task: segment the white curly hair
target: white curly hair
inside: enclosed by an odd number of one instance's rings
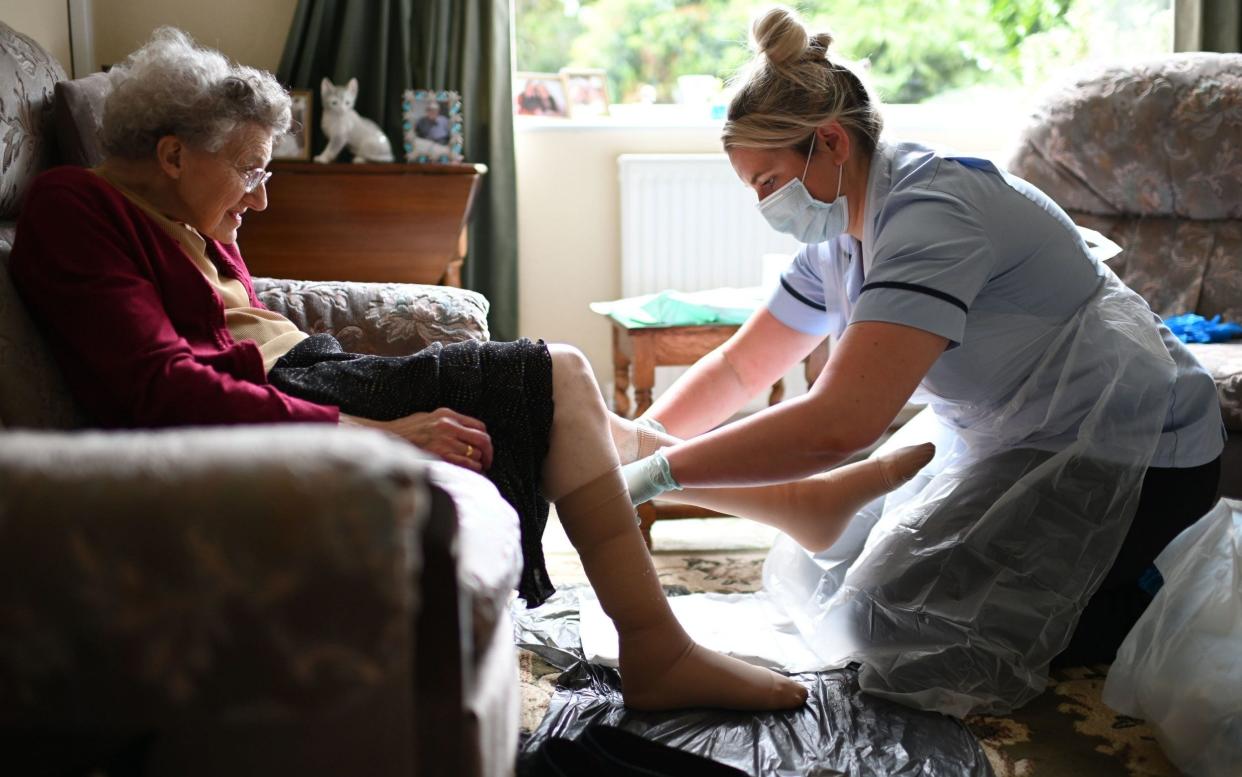
[[[154,155],[159,138],[174,134],[191,146],[210,152],[218,151],[241,124],[261,125],[275,134],[288,130],[291,120],[291,98],[270,72],[232,63],[219,52],[198,45],[185,33],[173,27],[161,27],[154,32],[151,39],[108,73],[113,86],[104,107],[100,137],[105,154],[136,160]]]

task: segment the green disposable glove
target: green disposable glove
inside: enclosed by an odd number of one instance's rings
[[[661,434],[668,434],[667,429],[657,420],[651,417],[646,416],[642,416],[633,421],[636,425],[645,427]]]
[[[622,470],[630,495],[631,503],[636,506],[644,503],[670,490],[682,490],[681,486],[672,475],[669,463],[662,449],[650,456],[636,460],[623,466]]]

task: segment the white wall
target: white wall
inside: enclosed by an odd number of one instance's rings
[[[217,49],[236,61],[274,72],[280,59],[298,0],[129,0],[93,0],[96,65],[116,63],[145,42],[156,27],[169,24],[181,28],[203,44]]]
[[[593,365],[600,383],[611,383],[610,328],[606,319],[589,311],[587,305],[593,301],[613,299],[620,295],[620,224],[617,158],[622,153],[668,152],[719,153],[719,127],[707,124],[666,127],[642,127],[604,121],[588,124],[517,116],[516,142],[519,244],[519,332],[521,336],[571,343],[582,349]]]
[[[96,60],[94,68],[119,61],[147,40],[154,29],[162,25],[174,25],[184,30],[206,45],[216,48],[237,61],[272,71],[278,66],[296,6],[297,0],[133,0],[92,0]],[[33,38],[57,58],[68,74],[71,67],[71,54],[68,3],[64,0],[0,0],[0,20]]]
[[[31,37],[57,59],[66,73],[70,74],[72,64],[68,15],[68,6],[65,0],[0,0],[0,20],[16,30]]]

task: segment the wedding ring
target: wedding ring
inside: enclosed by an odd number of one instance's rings
[[[467,444],[467,447],[464,455],[468,458],[472,458],[473,452],[474,452],[474,448],[471,444]]]

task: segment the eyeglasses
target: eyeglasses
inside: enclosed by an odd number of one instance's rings
[[[251,193],[260,186],[265,185],[271,178],[274,173],[260,168],[256,168],[246,171],[238,170],[239,175],[241,175],[245,193]]]

